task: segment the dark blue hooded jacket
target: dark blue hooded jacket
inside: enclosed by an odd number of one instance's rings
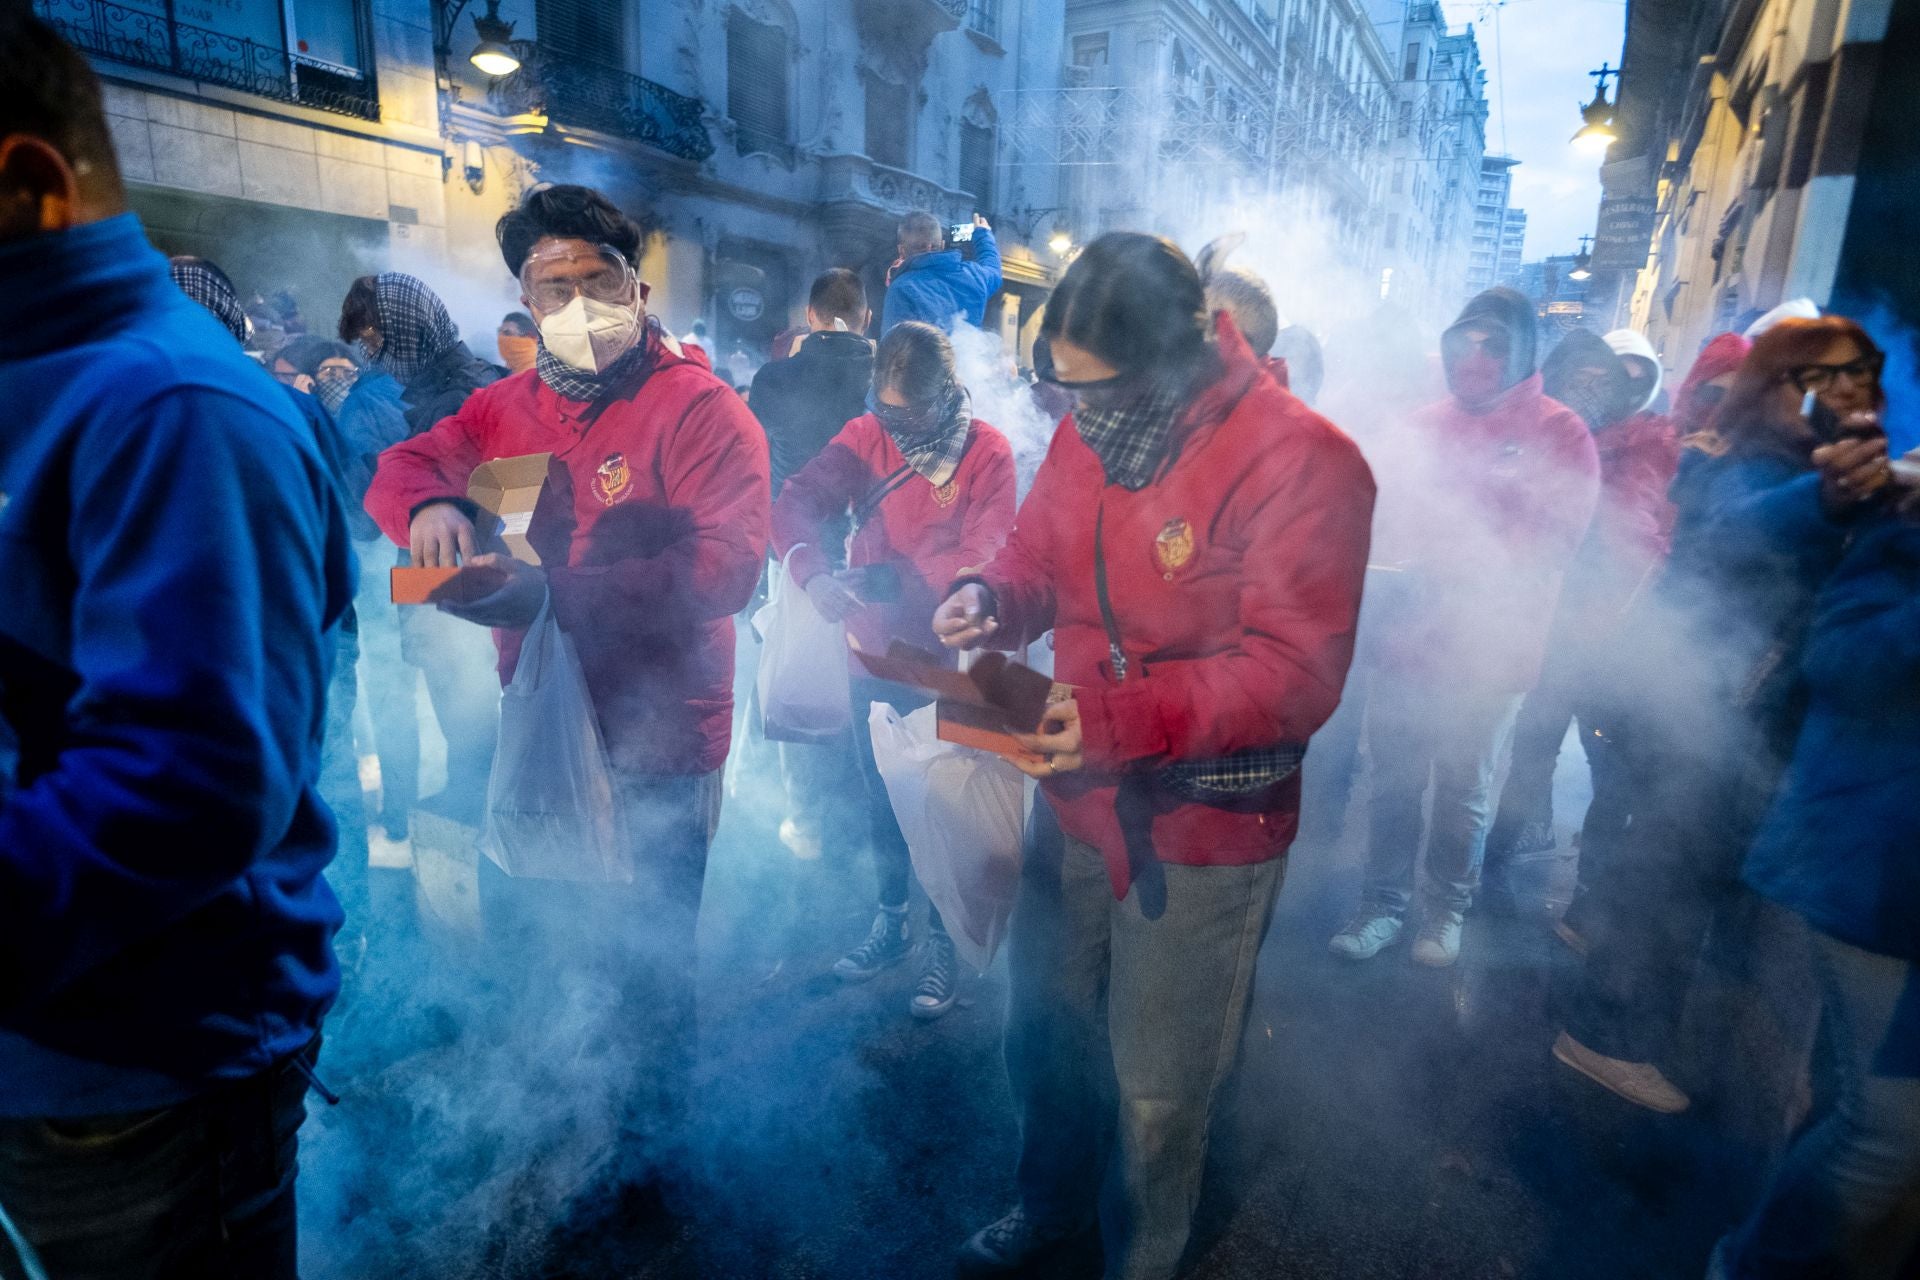
[[[1755,890],[1806,917],[1814,927],[1856,947],[1920,962],[1920,526],[1887,515],[1863,528],[1822,594],[1806,647],[1804,669],[1811,702],[1782,790],[1748,861],[1745,878]]]
[[[0,714],[17,744],[12,776],[0,780],[0,1115],[83,1115],[161,1107],[263,1069],[309,1042],[339,985],[330,943],[341,913],[321,874],[334,849],[334,824],[315,792],[335,629],[350,605],[352,581],[344,518],[312,436],[286,395],[200,306],[181,294],[130,214],[0,247]]]
[[[976,226],[972,242],[975,247],[975,260],[967,262],[958,248],[915,255],[901,267],[888,288],[883,309],[882,334],[904,321],[921,321],[950,332],[957,314],[976,327],[984,324],[986,303],[1002,286],[1001,259],[991,229]]]

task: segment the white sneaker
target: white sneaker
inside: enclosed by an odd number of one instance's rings
[[[1404,924],[1400,917],[1376,908],[1362,907],[1330,941],[1329,950],[1334,955],[1353,960],[1370,959],[1397,939]]]
[[[1615,1059],[1595,1052],[1562,1030],[1553,1047],[1553,1057],[1626,1100],[1661,1114],[1675,1114],[1685,1111],[1691,1105],[1688,1096],[1673,1084],[1652,1064]]]
[[[1432,967],[1449,967],[1458,959],[1463,922],[1463,913],[1436,907],[1427,912],[1411,953],[1415,962]]]

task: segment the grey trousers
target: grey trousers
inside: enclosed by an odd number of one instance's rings
[[[1256,963],[1284,874],[1284,859],[1237,867],[1164,866],[1165,908],[1149,919],[1137,885],[1116,902],[1099,851],[1062,833],[1044,799],[1036,805],[1009,940],[1011,987],[1005,1055],[1022,1132],[1017,1184],[1025,1211],[1042,1222],[1078,1225],[1101,1215],[1108,1276],[1117,1280],[1158,1280],[1175,1275],[1191,1233],[1216,1095],[1235,1063],[1249,1011]]]

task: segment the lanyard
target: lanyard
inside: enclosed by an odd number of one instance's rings
[[[1104,624],[1109,640],[1110,662],[1117,681],[1124,683],[1128,674],[1129,663],[1123,648],[1121,632],[1110,598],[1106,560],[1104,552],[1104,494],[1096,518],[1094,561],[1096,593]]]

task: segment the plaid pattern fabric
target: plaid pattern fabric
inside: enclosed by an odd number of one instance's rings
[[[247,322],[244,309],[230,280],[219,270],[206,263],[194,261],[172,261],[169,268],[172,279],[185,295],[209,311],[243,345],[247,336]]]
[[[971,436],[972,418],[970,397],[964,390],[955,396],[951,411],[925,432],[904,436],[887,427],[888,433],[914,471],[937,487],[951,479],[964,455]],[[881,425],[887,426],[884,417]]]
[[[376,307],[380,318],[381,346],[375,362],[404,387],[425,368],[459,342],[459,331],[441,299],[422,281],[405,273],[387,272],[375,277]]]
[[[1117,484],[1133,492],[1148,485],[1163,460],[1187,390],[1184,380],[1156,381],[1146,393],[1124,405],[1113,409],[1075,408],[1073,419],[1079,435],[1100,460],[1109,483]]]
[[[660,351],[659,337],[661,330],[657,319],[648,316],[639,341],[604,371],[596,374],[585,372],[567,364],[551,354],[542,342],[537,348],[535,368],[541,381],[562,398],[590,403],[599,399],[610,387],[632,383],[635,388],[649,375]]]
[[[1200,803],[1257,793],[1285,781],[1300,769],[1307,749],[1304,744],[1280,744],[1275,746],[1248,750],[1211,760],[1184,762],[1163,768],[1158,775],[1162,785],[1184,800]]]

